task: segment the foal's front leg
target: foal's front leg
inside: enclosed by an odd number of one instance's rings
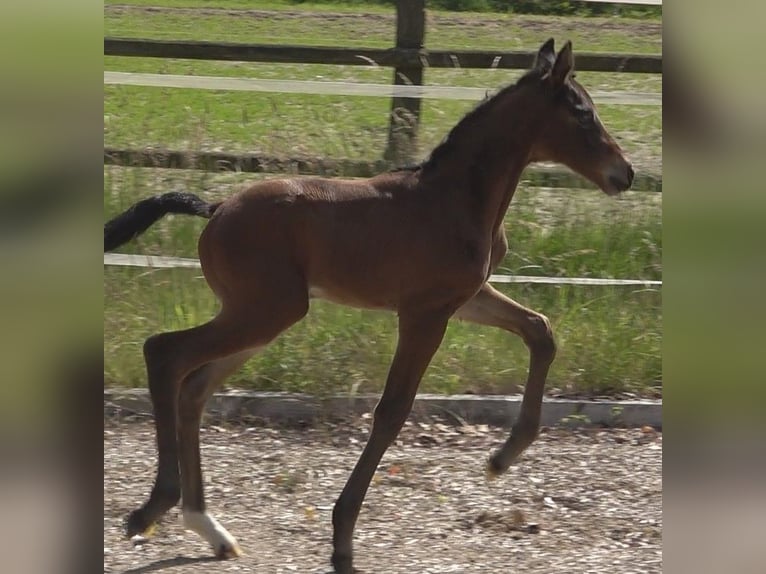
[[[400,311],[399,330],[399,341],[382,396],[375,410],[371,433],[366,446],[335,505],[333,513],[333,548],[332,563],[337,574],[347,574],[355,571],[352,566],[352,540],[354,527],[369,484],[384,453],[395,438],[409,415],[420,380],[443,338],[449,316],[448,312],[404,314]]]
[[[495,476],[505,472],[518,457],[536,438],[539,428],[544,387],[549,368],[555,356],[556,348],[550,324],[545,316],[523,306],[502,294],[486,283],[480,291],[454,314],[456,318],[479,324],[495,326],[518,335],[522,337],[530,352],[530,363],[528,376],[519,416],[512,428],[512,433],[505,443],[490,459],[488,469],[490,476]]]

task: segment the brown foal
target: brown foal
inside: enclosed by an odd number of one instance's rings
[[[145,342],[144,351],[156,427],[158,470],[149,500],[127,518],[127,535],[146,533],[182,497],[184,524],[206,538],[220,558],[241,553],[235,539],[206,511],[200,465],[199,428],[204,405],[215,389],[253,354],[306,315],[313,296],[352,306],[387,309],[399,313],[399,340],[382,396],[376,408],[369,440],[333,509],[333,565],[337,573],[352,573],[352,536],[360,508],[378,463],[408,417],[420,381],[452,317],[503,329],[521,336],[530,350],[530,365],[520,414],[506,442],[490,457],[488,469],[494,475],[504,472],[534,440],[538,431],[545,380],[556,350],[548,318],[495,291],[486,281],[507,252],[503,219],[524,168],[532,161],[553,161],[565,164],[612,195],[631,187],[633,168],[599,120],[587,91],[574,79],[572,46],[568,41],[557,55],[552,38],[541,47],[532,70],[466,115],[422,164],[363,180],[303,178],[261,181],[221,202],[211,205],[188,193],[169,193],[141,201],[105,225],[105,251],[112,250],[145,230],[166,213],[185,213],[210,218],[199,240],[199,256],[206,281],[222,303],[219,314],[209,322],[191,329],[154,335]]]

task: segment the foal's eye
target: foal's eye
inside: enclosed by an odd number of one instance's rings
[[[578,122],[581,126],[586,127],[591,127],[595,122],[595,115],[593,111],[589,109],[587,110],[582,110],[578,111],[577,116]]]

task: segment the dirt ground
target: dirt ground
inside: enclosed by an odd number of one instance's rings
[[[504,439],[506,430],[481,426],[454,426],[431,420],[410,421],[382,461],[362,509],[355,536],[355,564],[363,573],[595,573],[646,574],[662,572],[662,434],[648,429],[590,430],[546,429],[509,473],[488,483],[483,466],[491,449]],[[332,507],[366,440],[370,421],[367,414],[358,420],[323,424],[303,429],[281,429],[253,424],[205,424],[202,434],[202,452],[209,509],[237,539],[246,555],[234,561],[214,561],[206,544],[195,534],[181,529],[178,510],[171,511],[149,542],[135,547],[122,536],[123,516],[145,499],[154,476],[155,452],[152,422],[148,419],[105,419],[104,456],[104,572],[233,572],[326,574],[329,570]]]

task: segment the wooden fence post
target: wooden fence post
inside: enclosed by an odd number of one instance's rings
[[[385,159],[397,165],[411,163],[415,157],[417,132],[420,113],[420,99],[412,98],[392,97],[389,127],[388,144],[384,155]],[[425,0],[398,0],[396,5],[397,17],[396,48],[421,50],[424,46],[425,28]],[[394,85],[423,85],[423,67],[419,63],[413,67],[409,65],[394,68]]]

